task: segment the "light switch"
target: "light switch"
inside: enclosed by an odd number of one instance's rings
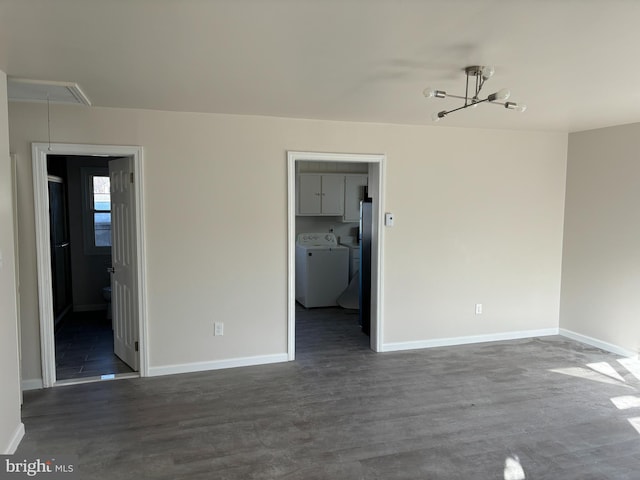
[[[394,214],[392,213],[385,213],[385,226],[386,226],[390,227],[394,225]]]

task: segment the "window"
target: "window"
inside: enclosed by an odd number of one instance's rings
[[[111,213],[110,190],[110,180],[108,176],[92,176],[92,181],[93,189],[92,193],[93,207],[94,233],[94,245],[97,247],[111,247]]]
[[[111,211],[110,180],[108,174],[108,169],[100,168],[82,168],[84,205],[85,205],[83,219],[85,247],[85,253],[90,254],[109,254],[111,247]]]

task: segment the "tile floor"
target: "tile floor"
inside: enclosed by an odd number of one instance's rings
[[[96,311],[92,312],[70,312],[60,324],[55,334],[56,354],[56,380],[64,380],[120,373],[132,373],[132,369],[118,358],[113,352],[113,332],[110,319],[106,319],[105,311]]]

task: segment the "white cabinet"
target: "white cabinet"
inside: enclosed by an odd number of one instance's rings
[[[364,187],[368,185],[368,175],[345,175],[344,204],[344,209],[343,222],[359,222],[359,216],[360,202],[363,198]]]
[[[317,215],[340,216],[344,216],[344,208],[345,176],[338,174],[298,174],[298,182],[297,215]]]

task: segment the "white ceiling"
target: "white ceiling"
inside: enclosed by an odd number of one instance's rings
[[[485,86],[486,93],[508,87],[514,101],[526,103],[529,108],[522,114],[487,104],[451,115],[437,125],[498,128],[575,131],[640,121],[640,26],[640,0],[115,0],[0,0],[0,68],[12,77],[77,82],[94,106],[243,114],[406,124],[431,124],[432,112],[459,105],[457,100],[425,99],[421,93],[427,85],[456,94],[464,94],[464,66],[475,64],[495,65],[496,74]]]

